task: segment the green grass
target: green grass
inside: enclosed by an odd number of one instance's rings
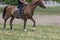
[[[42,7],[37,7],[34,12],[35,14],[46,15],[60,15],[60,6],[55,6],[57,7],[48,7],[45,9],[40,8]],[[0,7],[0,13],[2,13],[4,8]]]
[[[37,7],[35,10],[35,14],[46,15],[46,14],[49,15],[60,15],[60,6],[55,6],[57,7],[48,7],[45,9],[41,9],[43,8]]]
[[[4,8],[2,7],[0,7],[0,13],[2,13]]]
[[[8,24],[7,25],[6,29],[5,30],[1,29],[3,28],[3,24],[0,24],[0,40],[60,40],[60,27],[58,26],[44,26],[40,25],[42,26],[38,25],[37,24],[36,29],[33,33],[32,29],[32,25],[28,25],[26,26],[27,30],[25,33],[23,30],[23,26],[22,25],[14,24],[13,26],[14,30],[12,30],[8,29],[10,28]]]

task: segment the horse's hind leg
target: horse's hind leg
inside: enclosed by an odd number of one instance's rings
[[[6,26],[6,21],[9,19],[7,18],[5,19],[4,20],[4,30]]]
[[[35,29],[35,21],[32,17],[30,20],[32,20],[34,24],[33,25],[33,32]]]
[[[11,17],[10,23],[11,31],[12,29],[12,23],[14,19],[14,17]]]

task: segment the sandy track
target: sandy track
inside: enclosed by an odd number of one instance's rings
[[[36,25],[60,25],[60,16],[56,15],[35,15],[33,16],[36,22]],[[21,24],[22,25],[23,24],[23,20],[21,19],[14,19],[13,24]],[[3,23],[2,15],[0,13],[0,23]],[[29,20],[27,22],[27,26],[29,24],[30,25],[31,24],[32,26],[33,22]],[[8,24],[10,19],[7,21]]]

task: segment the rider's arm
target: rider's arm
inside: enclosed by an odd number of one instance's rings
[[[23,3],[25,3],[25,0],[19,0]]]
[[[19,0],[23,3],[26,4],[28,3],[24,0]]]

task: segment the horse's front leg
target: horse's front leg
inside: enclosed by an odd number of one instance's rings
[[[14,17],[12,17],[10,21],[10,26],[12,31],[13,30],[12,27],[12,23],[14,19]]]
[[[34,24],[33,25],[33,32],[35,29],[35,21],[32,17],[30,20],[32,20]]]
[[[27,19],[24,19],[24,31],[26,31],[26,27],[25,29],[26,25]]]

